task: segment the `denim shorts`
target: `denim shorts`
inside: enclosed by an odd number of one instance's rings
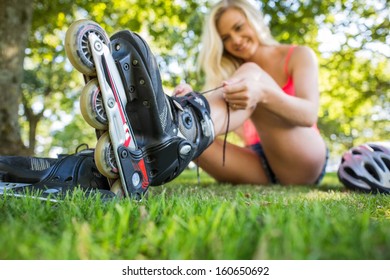
[[[265,172],[267,177],[272,184],[278,184],[279,182],[271,167],[265,154],[262,146],[261,143],[257,143],[250,146],[251,149],[256,152],[260,159]],[[326,167],[328,162],[329,155],[329,151],[327,148],[326,153],[326,159],[321,173],[317,179],[314,184],[317,185],[320,183],[325,175],[326,171]]]

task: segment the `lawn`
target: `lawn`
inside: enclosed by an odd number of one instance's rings
[[[98,197],[86,198],[79,192],[59,203],[28,198],[0,197],[0,259],[44,259],[91,259],[98,260],[145,259],[168,260],[186,259],[279,259],[306,260],[337,259],[390,259],[390,196],[361,194],[347,191],[339,183],[334,173],[327,174],[322,184],[317,187],[292,186],[288,187],[217,184],[202,172],[199,185],[195,170],[186,170],[178,179],[166,185],[151,188],[147,199],[140,202],[125,200],[104,202]]]

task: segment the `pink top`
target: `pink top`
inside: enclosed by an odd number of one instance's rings
[[[248,120],[244,122],[244,127],[243,127],[245,140],[245,145],[248,146],[261,142],[261,140],[256,130],[256,129],[251,120],[248,119]],[[294,50],[296,46],[292,45],[289,49],[287,54],[285,63],[284,68],[284,70],[288,77],[288,79],[286,83],[282,88],[283,91],[287,94],[291,96],[295,96],[295,90],[293,81],[292,76],[288,74],[288,63]],[[316,125],[313,126],[316,127]]]
[[[288,63],[294,50],[296,46],[295,47],[294,45],[290,47],[287,54],[285,63],[284,68],[284,70],[286,74],[288,77],[288,79],[286,83],[282,88],[283,91],[287,94],[293,96],[295,96],[295,92],[293,80],[291,75],[289,75],[288,70]]]

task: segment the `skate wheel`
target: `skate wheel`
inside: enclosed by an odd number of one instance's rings
[[[118,170],[116,162],[112,145],[109,136],[108,132],[105,132],[99,139],[95,151],[95,162],[98,169],[101,174],[106,177],[112,179],[118,178]]]
[[[115,181],[111,187],[111,192],[112,192],[119,198],[123,198],[125,196],[124,189],[123,190],[121,182],[119,179]]]
[[[103,43],[110,47],[110,41],[108,36],[102,27],[96,23],[90,20],[83,19],[74,22],[71,24],[66,33],[65,40],[65,51],[68,58],[72,65],[80,72],[88,76],[95,76],[96,72],[92,55],[89,44],[88,37],[90,33],[95,33]]]
[[[98,83],[97,79],[91,79],[83,89],[81,94],[80,101],[80,107],[81,113],[83,117],[88,124],[96,129],[101,130],[107,130],[108,124],[107,116],[104,107],[101,92]]]

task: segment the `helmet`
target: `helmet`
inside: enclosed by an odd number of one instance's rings
[[[390,193],[390,148],[385,147],[383,144],[372,143],[368,143],[352,148],[343,154],[338,171],[338,178],[348,189],[359,190],[365,192],[371,192]]]

